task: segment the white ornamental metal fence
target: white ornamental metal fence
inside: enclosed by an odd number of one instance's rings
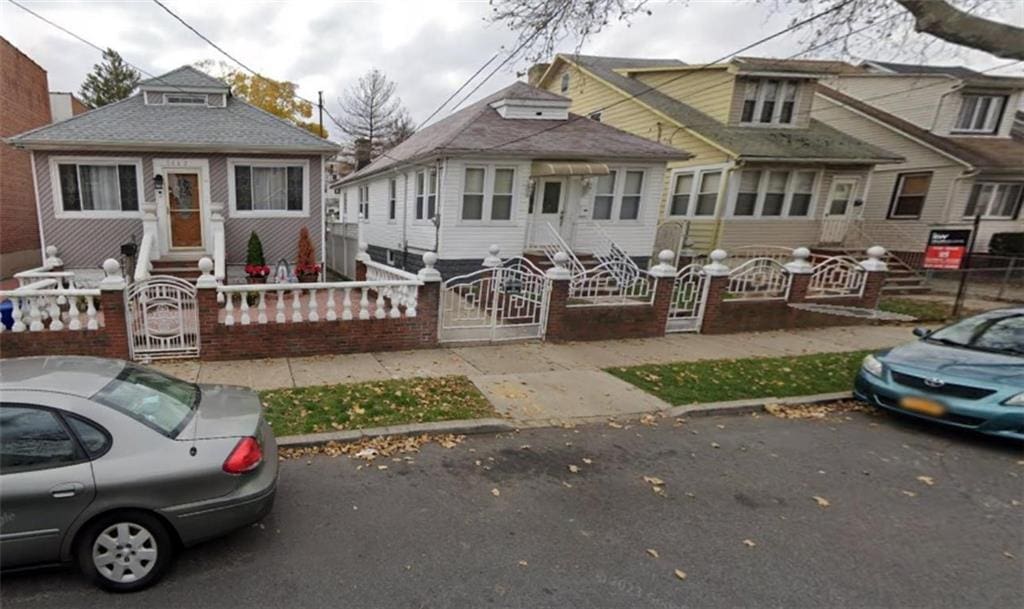
[[[200,347],[198,313],[195,286],[177,276],[155,275],[145,280],[132,283],[125,292],[125,310],[131,359],[145,361],[161,359],[198,356]]]
[[[707,277],[699,264],[692,264],[680,268],[675,276],[667,323],[666,332],[698,332],[700,329],[707,297]]]
[[[439,339],[443,342],[491,342],[542,338],[544,334],[550,297],[550,281],[540,269],[526,258],[516,257],[503,261],[497,258],[497,249],[492,247],[487,268],[451,278],[442,283],[440,299]]]
[[[865,288],[867,275],[856,259],[844,256],[837,256],[828,258],[812,267],[808,288],[808,296],[813,298],[862,296]]]
[[[734,300],[762,300],[783,299],[787,298],[790,282],[790,276],[783,265],[775,259],[762,257],[749,260],[729,271],[729,280],[726,292],[726,298]]]
[[[631,304],[652,304],[655,296],[656,279],[647,272],[620,260],[612,260],[596,266],[579,275],[574,276],[570,284],[568,306],[585,306]]]

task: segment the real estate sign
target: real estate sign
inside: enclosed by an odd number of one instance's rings
[[[960,269],[971,237],[971,230],[931,230],[924,256],[923,268],[939,270],[955,270]]]

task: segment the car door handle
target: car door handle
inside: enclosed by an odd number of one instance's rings
[[[84,488],[84,485],[80,483],[64,483],[55,486],[50,489],[51,496],[55,498],[69,498],[74,496]]]

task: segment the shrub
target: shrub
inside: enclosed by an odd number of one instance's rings
[[[261,241],[256,233],[253,231],[250,235],[247,246],[247,255],[245,271],[248,275],[253,276],[265,277],[270,274],[270,267],[266,264]]]
[[[296,275],[310,275],[319,273],[320,267],[315,258],[315,251],[307,228],[303,227],[300,231],[299,235],[297,259],[295,269]]]
[[[995,255],[1010,256],[1024,256],[1024,232],[1005,232],[993,234],[990,241],[989,246],[990,253]]]

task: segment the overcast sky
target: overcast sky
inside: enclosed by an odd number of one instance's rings
[[[312,100],[323,89],[328,109],[336,113],[338,95],[371,67],[379,67],[398,84],[398,93],[417,121],[423,120],[497,50],[510,47],[515,38],[504,26],[486,23],[487,1],[467,2],[344,2],[336,0],[275,1],[247,0],[166,0],[165,4],[230,53],[267,76],[299,83],[299,93]],[[714,60],[787,25],[792,15],[769,14],[770,5],[728,0],[692,0],[688,5],[652,3],[653,17],[638,17],[630,27],[616,24],[584,45],[583,53],[677,58],[690,63]],[[149,0],[111,1],[20,1],[25,5],[101,47],[112,47],[131,63],[154,75],[206,59],[226,59]],[[50,90],[77,91],[86,73],[99,59],[99,53],[4,0],[0,0],[0,33],[48,71]],[[745,53],[751,55],[790,57],[804,47],[801,35],[796,32]],[[951,60],[982,70],[1008,62],[982,53],[972,52],[955,57],[939,55],[932,58],[934,63]],[[475,95],[481,97],[513,81],[528,66],[522,61],[496,74]],[[1024,20],[1021,0],[994,0],[1007,3],[1007,18],[1019,24]],[[894,52],[878,51],[877,59],[899,58]],[[1001,73],[1024,74],[1018,65]]]

